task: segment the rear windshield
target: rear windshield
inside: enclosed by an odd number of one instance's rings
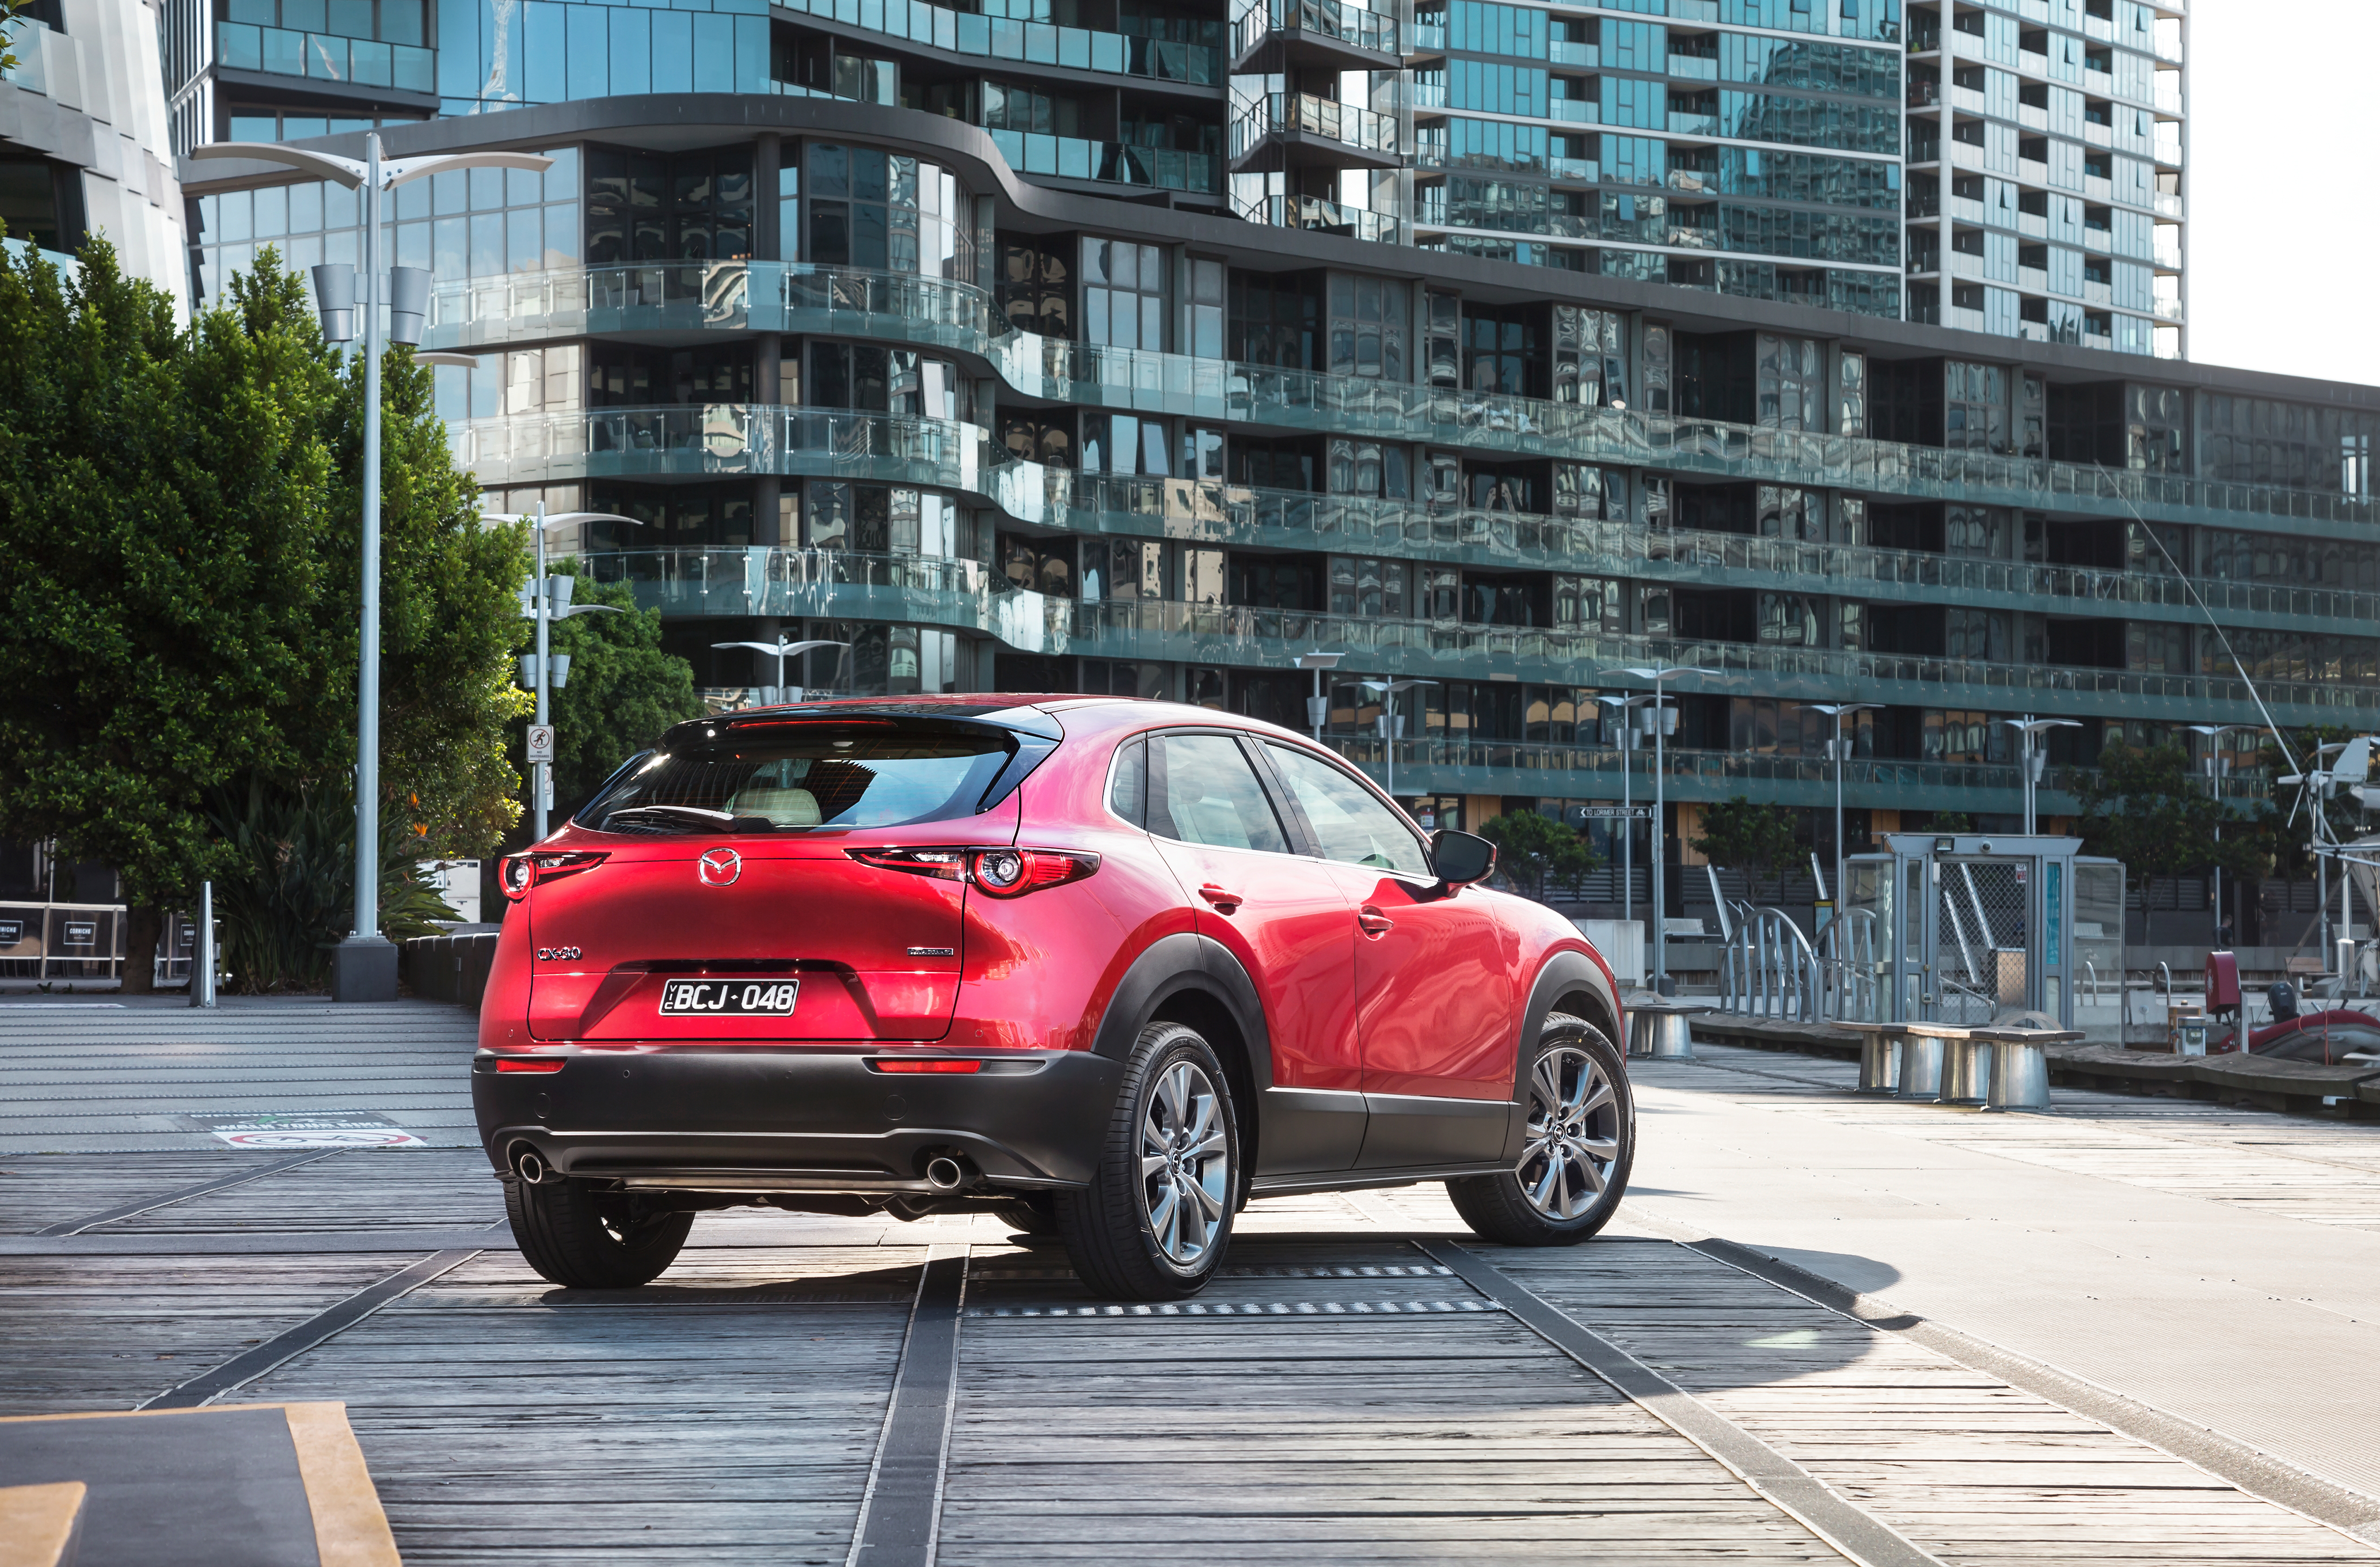
[[[794,832],[815,828],[879,828],[971,815],[1012,753],[1012,741],[999,734],[880,723],[873,724],[809,723],[722,735],[716,740],[662,752],[621,778],[577,814],[577,823],[597,831],[625,833]]]

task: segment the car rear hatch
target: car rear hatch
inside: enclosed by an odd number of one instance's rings
[[[982,724],[856,719],[721,724],[672,738],[651,762],[591,802],[554,848],[591,857],[540,871],[527,899],[533,941],[528,1029],[537,1039],[637,1043],[932,1040],[947,1033],[956,999],[967,883],[958,868],[883,856],[881,849],[1013,844],[1018,817],[1012,772],[1047,753],[1050,744]],[[672,981],[706,981],[697,1013],[664,1014]]]

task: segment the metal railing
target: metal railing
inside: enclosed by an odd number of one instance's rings
[[[1270,135],[1298,133],[1314,135],[1360,150],[1394,154],[1400,146],[1400,123],[1395,116],[1309,93],[1268,92],[1247,100],[1232,123],[1231,156],[1238,159]]]
[[[779,0],[788,9],[960,55],[1212,86],[1225,79],[1220,47],[1203,43],[1150,38],[955,11],[917,0]]]
[[[1882,1021],[1882,988],[1877,980],[1882,958],[1881,923],[1875,912],[1867,909],[1839,910],[1821,932],[1815,945],[1822,984],[1821,1015],[1830,1021]]]
[[[1395,18],[1334,0],[1261,0],[1233,17],[1232,51],[1234,57],[1245,56],[1269,35],[1293,32],[1330,39],[1375,53],[1392,55],[1400,54],[1399,30]]]
[[[1783,910],[1763,906],[1735,918],[1721,954],[1721,1011],[1733,1014],[1799,1023],[1814,1023],[1825,1020],[1826,982],[1819,959],[1797,924]]]
[[[1404,222],[1394,214],[1377,213],[1302,196],[1270,195],[1249,200],[1234,197],[1234,210],[1244,221],[1275,226],[1341,234],[1368,241],[1394,244],[1410,243],[1410,233]]]

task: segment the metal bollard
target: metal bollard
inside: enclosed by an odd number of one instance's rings
[[[213,1008],[216,1004],[217,966],[215,924],[212,905],[212,882],[202,882],[190,978],[189,1005],[195,1008]]]
[[[1689,1016],[1686,1013],[1640,1007],[1630,1014],[1630,1054],[1644,1057],[1693,1060],[1694,1055]]]
[[[1948,1104],[1977,1105],[1987,1102],[1990,1075],[1996,1052],[1993,1043],[1970,1039],[1945,1039],[1941,1101]]]
[[[1899,1066],[1896,1098],[1933,1101],[1940,1097],[1942,1085],[1943,1042],[1939,1038],[1909,1034],[1899,1039]]]
[[[1897,1037],[1875,1032],[1864,1032],[1862,1039],[1859,1092],[1870,1094],[1892,1094],[1898,1087],[1900,1060]]]
[[[2046,1109],[2050,1103],[2045,1047],[2032,1042],[2011,1041],[2000,1043],[1993,1053],[1986,1109],[1997,1111]]]

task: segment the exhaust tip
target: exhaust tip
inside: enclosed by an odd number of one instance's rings
[[[945,1192],[953,1191],[965,1184],[968,1172],[959,1160],[943,1154],[929,1160],[925,1170],[925,1178],[936,1190]]]
[[[517,1147],[514,1155],[513,1163],[515,1171],[519,1179],[528,1185],[541,1185],[552,1173],[552,1169],[535,1149],[524,1144]]]

